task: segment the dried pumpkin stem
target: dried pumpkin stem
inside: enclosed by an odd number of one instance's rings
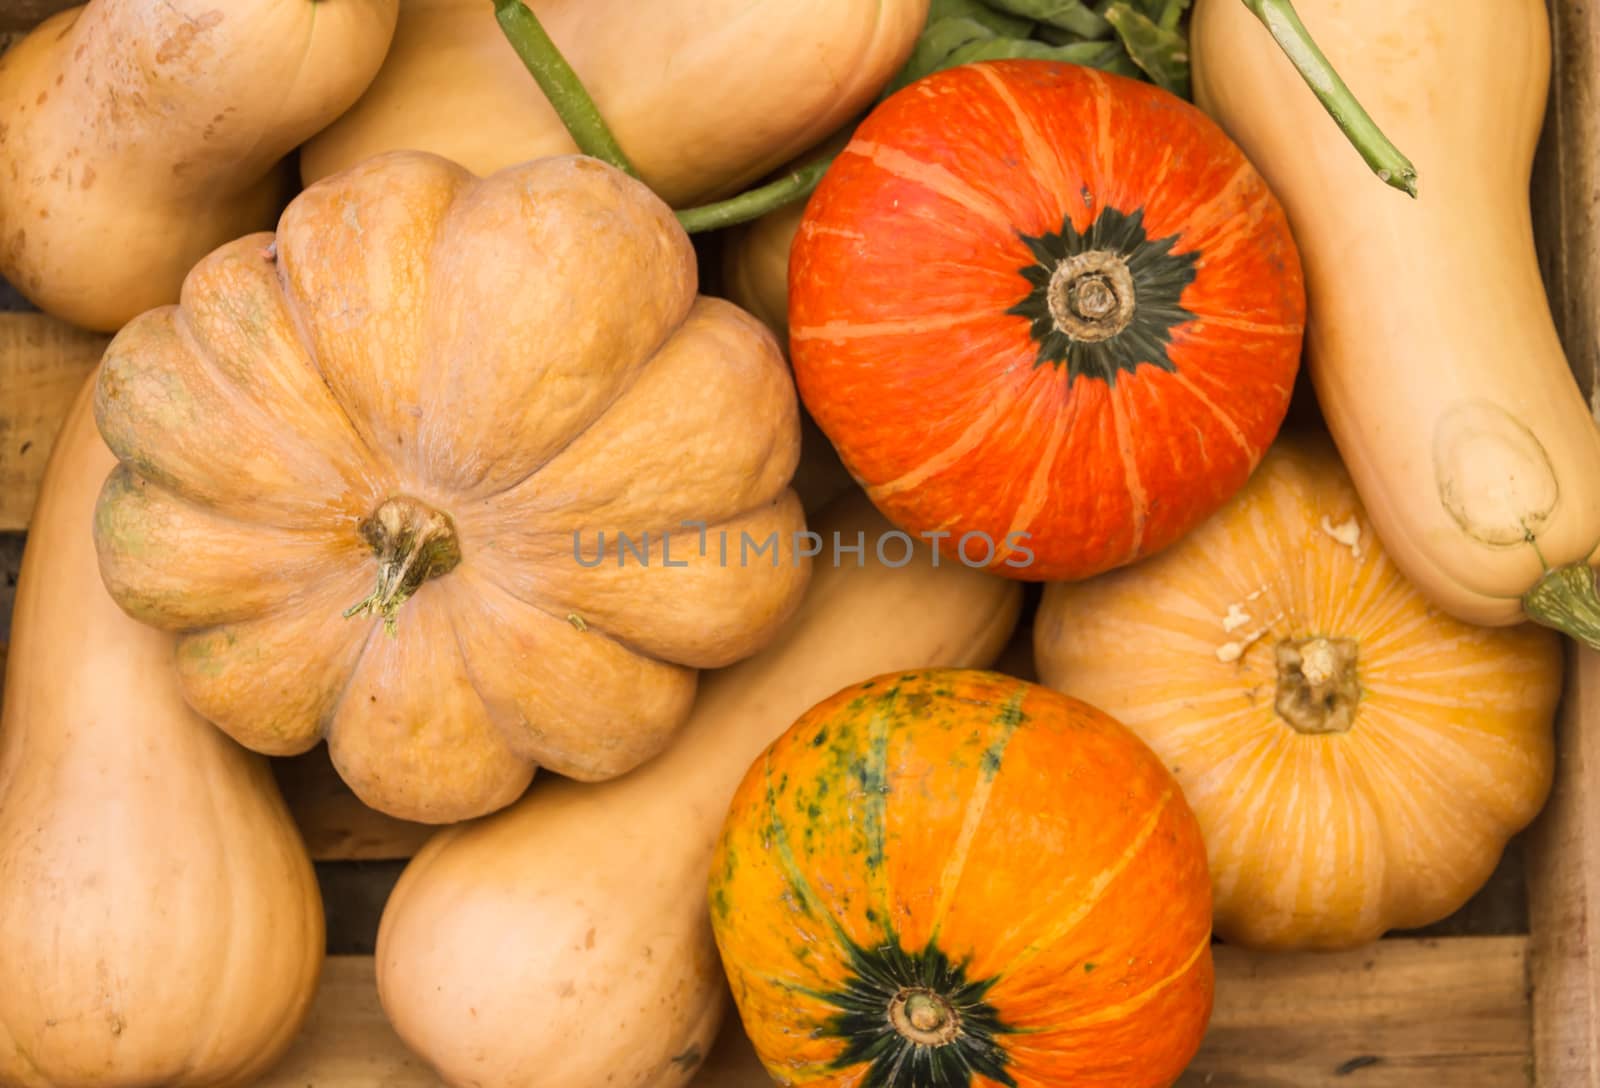
[[[888,1015],[891,1026],[903,1037],[920,1046],[937,1047],[949,1044],[960,1034],[960,1016],[944,997],[931,990],[918,988],[903,990],[895,995],[889,1004]]]
[[[1246,6],[1264,25],[1325,108],[1380,180],[1415,197],[1417,193],[1417,172],[1413,165],[1383,133],[1347,86],[1317,45],[1300,19],[1291,0],[1243,0]]]
[[[1275,708],[1280,717],[1300,734],[1316,735],[1348,732],[1354,723],[1355,710],[1360,700],[1360,688],[1357,670],[1358,645],[1353,639],[1317,637],[1300,640],[1285,640],[1276,646],[1277,680]]]
[[[398,610],[427,580],[447,574],[457,566],[461,558],[459,543],[452,521],[447,515],[413,499],[397,496],[386,501],[360,525],[360,534],[378,560],[377,584],[372,594],[343,613],[345,618],[366,615],[382,617],[387,634],[396,634]]]
[[[576,73],[544,29],[538,17],[520,0],[495,0],[496,17],[502,31],[540,87],[581,152],[606,162],[635,178],[639,176]]]
[[[1062,261],[1052,274],[1047,290],[1047,306],[1053,322],[1059,331],[1077,341],[1094,343],[1111,338],[1127,327],[1137,310],[1137,293],[1132,274],[1123,255],[1105,250],[1091,250]]]
[[[1538,583],[1523,596],[1523,611],[1534,621],[1564,633],[1593,649],[1600,650],[1600,593],[1597,588],[1595,572],[1585,563],[1577,563],[1545,571]]]

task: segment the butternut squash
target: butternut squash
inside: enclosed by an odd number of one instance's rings
[[[757,5],[738,0],[527,0],[552,40],[566,57],[644,180],[669,204],[681,206],[732,193],[823,139],[869,103],[908,58],[927,17],[929,0],[772,0]],[[414,149],[436,152],[481,175],[533,157],[572,152],[577,146],[499,29],[490,0],[406,0],[388,58],[371,88],[351,110],[306,145],[301,156],[302,174],[307,184],[385,150]]]
[[[490,1088],[537,1083],[543,1088],[671,1088],[689,1082],[724,1017],[726,987],[712,936],[705,891],[715,840],[737,784],[759,752],[808,707],[847,684],[890,669],[929,665],[985,665],[999,655],[1019,615],[1020,587],[953,562],[934,564],[923,543],[909,564],[896,568],[875,559],[876,541],[891,529],[859,491],[828,508],[813,527],[825,543],[807,597],[776,642],[752,658],[706,677],[688,725],[667,753],[628,776],[595,786],[552,780],[490,818],[442,831],[417,855],[396,886],[383,916],[376,955],[382,1005],[402,1039],[450,1084]],[[865,539],[865,562],[832,547],[837,532],[847,545]],[[901,543],[885,540],[884,555],[898,561]]]
[[[1361,161],[1259,21],[1237,0],[1198,0],[1191,30],[1196,99],[1244,149],[1286,207],[1305,267],[1308,290],[1307,365],[1325,417],[1384,547],[1398,567],[1436,606],[1465,622],[1507,626],[1531,617],[1600,644],[1600,606],[1589,564],[1600,541],[1600,435],[1567,365],[1542,285],[1531,232],[1528,186],[1549,80],[1549,24],[1544,0],[1296,0],[1303,23],[1376,122],[1416,164],[1420,188],[1416,199],[1373,182]]]
[[[377,72],[393,34],[399,0],[93,0],[48,19],[0,58],[0,273],[40,309],[87,328],[112,332],[140,311],[177,301],[183,276],[194,262],[224,241],[269,226],[294,176],[279,164],[292,149],[351,106]]]
[[[322,964],[325,925],[312,866],[264,761],[244,751],[186,708],[172,665],[174,639],[126,617],[101,586],[90,529],[97,492],[115,460],[96,432],[86,385],[54,450],[33,520],[20,577],[0,728],[0,1084],[8,1088],[220,1088],[251,1083],[276,1061],[296,1035],[309,1009]]]

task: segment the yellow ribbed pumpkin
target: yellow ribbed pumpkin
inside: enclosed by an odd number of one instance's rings
[[[1047,586],[1036,623],[1035,655],[1042,682],[1100,707],[1144,737],[1177,776],[1204,830],[1213,875],[1217,934],[1232,943],[1270,949],[1350,947],[1395,929],[1426,925],[1455,911],[1487,880],[1511,835],[1530,823],[1547,798],[1553,770],[1552,723],[1563,674],[1560,637],[1540,627],[1480,628],[1457,621],[1430,606],[1385,554],[1330,442],[1296,435],[1280,439],[1242,492],[1200,528],[1152,559],[1087,582]]]

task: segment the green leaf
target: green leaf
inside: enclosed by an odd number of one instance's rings
[[[1003,12],[979,0],[932,0],[925,26],[930,26],[945,20],[955,18],[971,19],[988,27],[999,37],[1026,38],[1035,30],[1032,20]]]
[[[1189,97],[1189,63],[1187,41],[1176,30],[1167,30],[1124,0],[1112,4],[1107,13],[1107,17],[1133,61],[1157,85],[1185,99]]]
[[[1067,45],[1091,40],[1077,33],[1048,25],[1039,25],[1036,29],[1034,34],[1035,38],[1053,45]],[[1104,40],[1105,35],[1099,40]]]
[[[911,55],[900,71],[883,90],[880,97],[884,97],[934,72],[950,66],[946,59],[957,49],[970,44],[996,38],[991,28],[974,19],[959,17],[951,17],[929,24],[917,41]]]
[[[1103,38],[1107,32],[1107,22],[1081,0],[984,0],[990,7],[1073,32],[1089,39]]]
[[[1037,40],[997,39],[969,43],[953,52],[947,59],[947,66],[999,59],[1025,58],[1051,60],[1107,70],[1122,54],[1115,42],[1079,42],[1057,47]]]

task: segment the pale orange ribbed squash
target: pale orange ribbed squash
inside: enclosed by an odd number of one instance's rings
[[[1048,586],[1036,624],[1036,659],[1043,682],[1099,706],[1141,734],[1178,777],[1205,833],[1215,885],[1216,932],[1227,941],[1262,948],[1337,948],[1361,944],[1389,930],[1430,924],[1459,908],[1489,878],[1509,837],[1533,820],[1548,794],[1553,768],[1552,721],[1563,671],[1559,636],[1532,624],[1490,629],[1464,624],[1431,607],[1385,554],[1330,443],[1299,437],[1280,439],[1243,492],[1200,528],[1152,560],[1086,582]]]

